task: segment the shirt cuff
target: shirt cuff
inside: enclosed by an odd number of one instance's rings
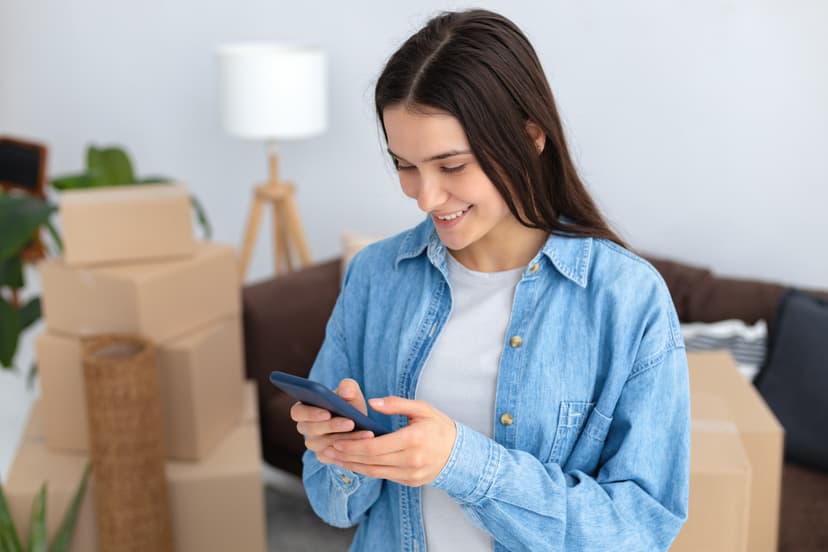
[[[455,421],[457,433],[452,451],[446,464],[436,478],[430,485],[444,491],[457,501],[474,503],[486,495],[494,480],[500,464],[502,448],[490,438],[460,423]]]
[[[365,476],[333,464],[328,465],[330,475],[336,487],[343,492],[344,495],[349,496],[356,492],[360,486]]]

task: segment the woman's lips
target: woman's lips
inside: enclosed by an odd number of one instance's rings
[[[462,215],[451,220],[441,220],[436,216],[432,216],[432,218],[437,226],[437,227],[445,229],[449,229],[454,227],[462,221],[467,216],[474,205],[470,205],[465,211]]]

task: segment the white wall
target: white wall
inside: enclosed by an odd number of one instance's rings
[[[512,18],[531,38],[545,67],[565,122],[573,152],[590,188],[618,230],[638,249],[715,269],[719,273],[781,281],[804,286],[828,288],[828,217],[823,215],[828,202],[828,77],[826,70],[828,4],[817,0],[577,1],[477,1]],[[219,241],[239,244],[249,204],[251,185],[267,176],[264,146],[228,137],[220,127],[216,102],[214,47],[225,42],[261,39],[318,43],[328,50],[330,62],[330,130],[324,137],[283,145],[282,176],[297,182],[299,206],[314,257],[319,261],[338,254],[340,232],[345,228],[374,233],[395,233],[422,220],[415,203],[403,196],[384,154],[372,109],[372,87],[386,57],[435,10],[456,6],[456,2],[378,0],[351,2],[282,2],[270,0],[198,1],[0,0],[0,133],[39,139],[50,146],[49,172],[54,175],[81,170],[86,143],[121,143],[131,151],[140,176],[159,172],[185,180],[206,205]],[[249,280],[265,278],[271,270],[270,241],[265,235],[259,242]]]
[[[628,0],[624,2],[479,2],[512,18],[529,34],[546,68],[580,166],[591,190],[625,237],[639,249],[712,267],[723,273],[778,280],[803,285],[828,287],[828,255],[821,254],[828,231],[828,218],[822,215],[828,200],[828,108],[827,35],[828,4],[818,1],[701,0],[694,2]],[[267,175],[262,145],[230,138],[220,128],[216,104],[214,46],[231,40],[266,39],[319,43],[330,55],[331,123],[325,137],[283,145],[282,174],[298,183],[300,208],[314,256],[320,260],[337,254],[341,229],[393,233],[421,220],[416,205],[401,194],[383,153],[371,105],[373,84],[386,57],[433,12],[456,2],[327,2],[324,10],[315,2],[229,1],[216,8],[196,0],[124,2],[97,0],[3,0],[0,4],[0,133],[34,137],[50,145],[52,175],[80,170],[86,143],[122,143],[132,152],[139,174],[164,173],[187,181],[205,203],[221,241],[239,244],[249,203],[251,185]],[[269,240],[260,240],[250,278],[264,278],[271,269]]]

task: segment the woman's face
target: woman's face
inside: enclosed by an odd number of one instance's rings
[[[510,211],[496,188],[483,171],[472,153],[464,130],[458,120],[447,112],[430,108],[424,113],[411,111],[403,106],[396,105],[386,108],[383,112],[389,152],[397,167],[403,192],[417,202],[420,209],[432,216],[439,237],[448,249],[456,251],[470,248],[482,253],[490,248],[508,244],[507,238],[516,226],[521,227]]]

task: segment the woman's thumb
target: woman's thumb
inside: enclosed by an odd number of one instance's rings
[[[346,378],[341,381],[337,389],[337,394],[347,402],[356,408],[364,414],[367,414],[367,409],[366,402],[358,383],[354,380],[350,378]]]

